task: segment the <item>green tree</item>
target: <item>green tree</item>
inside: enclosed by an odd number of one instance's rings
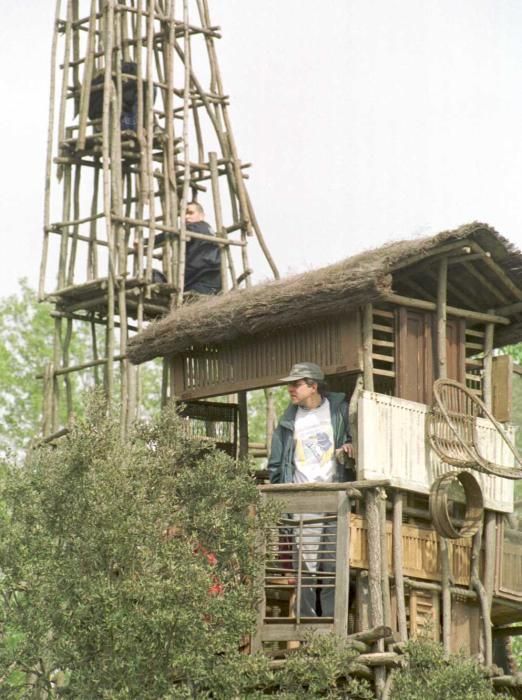
[[[0,422],[2,429],[0,436],[0,450],[19,449],[31,437],[37,434],[41,418],[42,400],[42,384],[36,377],[51,356],[53,321],[49,314],[50,306],[43,304],[38,306],[34,292],[28,287],[27,280],[21,280],[19,292],[0,300],[0,333],[3,341],[0,347]]]
[[[52,360],[54,327],[54,320],[51,315],[53,308],[49,303],[38,303],[35,291],[28,285],[27,280],[21,280],[18,292],[0,300],[0,334],[3,340],[0,349],[0,455],[13,451],[19,453],[40,434],[43,402],[43,380],[39,378],[48,362]],[[142,405],[145,415],[152,416],[159,408],[161,373],[161,363],[154,362],[140,368]],[[70,350],[70,364],[80,364],[92,358],[90,328],[87,323],[75,323]],[[74,412],[81,414],[84,409],[83,393],[94,385],[94,375],[92,371],[70,374]],[[63,404],[59,418],[60,425],[65,425],[67,420]],[[103,356],[103,338],[99,338],[99,356]]]
[[[38,377],[52,357],[54,321],[51,316],[52,306],[46,303],[38,303],[35,292],[31,289],[26,280],[22,279],[18,292],[0,300],[0,333],[3,341],[0,347],[0,424],[2,428],[0,432],[0,454],[10,450],[18,452],[32,440],[40,433],[43,398],[43,382]],[[87,355],[87,329],[82,330],[71,342],[71,361],[76,362],[83,362]],[[75,395],[79,398],[81,384],[79,378],[72,378]],[[76,408],[80,405],[77,397]],[[62,423],[66,416],[61,416]]]

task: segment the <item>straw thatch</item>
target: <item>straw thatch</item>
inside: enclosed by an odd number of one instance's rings
[[[195,346],[230,342],[242,337],[269,332],[274,333],[280,329],[324,319],[369,302],[375,302],[392,290],[392,273],[419,262],[419,256],[427,257],[436,254],[439,246],[466,239],[475,241],[490,252],[493,258],[518,286],[522,289],[522,255],[492,228],[484,224],[474,223],[432,237],[391,243],[359,254],[332,265],[284,279],[255,286],[251,288],[201,300],[173,311],[166,317],[149,325],[144,331],[129,340],[128,355],[133,363],[138,364],[158,356],[172,355]]]

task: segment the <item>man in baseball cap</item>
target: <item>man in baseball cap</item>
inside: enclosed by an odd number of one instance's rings
[[[291,368],[289,376],[283,378],[279,381],[286,383],[297,381],[300,379],[309,379],[324,382],[324,374],[321,369],[317,364],[309,362],[304,362],[302,363],[297,363]]]
[[[309,483],[342,482],[354,480],[355,472],[345,466],[346,457],[353,458],[353,448],[348,423],[348,405],[344,393],[331,393],[327,391],[323,371],[317,364],[310,362],[300,362],[292,367],[288,376],[281,378],[281,382],[287,384],[290,403],[273,434],[270,458],[267,464],[271,483]],[[310,574],[309,586],[303,585],[301,600],[301,616],[313,616],[317,614],[315,590],[313,576],[329,568],[328,563],[318,567],[319,551],[322,534],[318,535],[317,515],[310,514],[315,523],[309,534],[304,527],[302,552],[303,564]],[[321,612],[323,616],[333,616],[334,589],[320,589]],[[301,549],[301,543],[297,542],[298,548]]]

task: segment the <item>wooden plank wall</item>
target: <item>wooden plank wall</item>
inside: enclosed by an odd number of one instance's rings
[[[360,326],[357,312],[350,316],[295,328],[275,334],[256,336],[223,346],[198,349],[175,358],[175,375],[177,379],[176,396],[182,399],[208,397],[278,384],[280,377],[285,376],[295,362],[310,361],[319,364],[327,375],[357,371],[361,368],[360,345]],[[182,377],[182,387],[178,386]]]

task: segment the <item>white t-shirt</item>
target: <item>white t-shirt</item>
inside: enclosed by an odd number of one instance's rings
[[[329,400],[325,398],[321,405],[314,409],[306,409],[298,406],[295,420],[294,435],[295,446],[294,457],[295,470],[293,483],[326,482],[334,481],[336,472],[336,465],[333,429],[331,421]]]

